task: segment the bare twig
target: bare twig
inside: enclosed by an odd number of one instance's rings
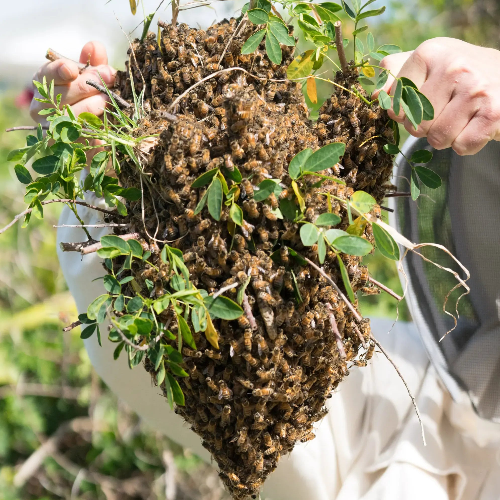
[[[89,228],[96,228],[117,227],[127,227],[130,225],[128,224],[120,224],[118,223],[106,224],[102,223],[104,224],[92,224],[86,225],[88,224],[69,225],[65,224],[61,225],[53,225],[53,228],[84,228],[82,227]]]
[[[62,251],[67,252],[79,252],[83,255],[93,253],[102,248],[102,244],[100,242],[90,241],[92,242],[86,241],[88,242],[66,243],[61,243],[61,247]],[[126,241],[132,239],[136,239],[140,238],[139,233],[130,233],[123,235],[114,235]]]
[[[220,67],[225,55],[233,40],[236,35],[238,34],[239,30],[245,26],[247,21],[247,15],[245,12],[245,14],[236,28],[233,33],[225,47],[223,52],[218,62],[218,67]]]
[[[82,322],[78,320],[63,328],[62,332],[66,332],[70,331],[79,326],[82,325]]]
[[[352,322],[353,329],[354,329],[360,340],[363,347],[366,349],[369,347],[365,340],[363,335],[359,329],[355,322]]]
[[[113,321],[113,325],[116,330],[119,334],[123,341],[128,345],[139,351],[146,351],[149,349],[149,345],[139,345],[135,344],[128,339],[125,335]]]
[[[336,45],[341,67],[344,74],[348,71],[348,66],[346,57],[343,44],[342,25],[341,21],[337,21],[334,25],[336,38]]]
[[[94,206],[82,201],[67,199],[57,199],[55,200],[41,201],[41,205],[47,205],[53,203],[70,203],[80,205],[106,214],[115,216],[120,215],[116,213],[116,212],[100,208],[101,207]],[[29,208],[17,215],[15,217],[9,224],[0,230],[0,234],[1,234],[14,225],[19,219],[33,211],[33,208]]]
[[[342,359],[346,359],[346,353],[338,327],[333,311],[333,308],[330,303],[326,303],[325,305],[329,312],[328,313],[331,326],[333,333],[335,337],[337,346],[339,351],[339,353]]]
[[[86,64],[75,61],[64,56],[50,48],[49,48],[46,53],[46,59],[53,62],[59,59],[65,59],[72,62],[78,66],[79,70],[80,74],[81,73],[89,67],[90,67],[90,62],[86,63]]]
[[[18,126],[16,127],[12,127],[5,130],[6,132],[19,131],[30,131],[37,130],[38,128],[38,126]],[[49,129],[49,125],[42,125],[42,129],[44,130],[48,130]]]
[[[172,114],[165,111],[156,111],[156,115],[160,118],[162,118],[172,122],[174,122],[178,120],[178,118],[177,116]]]
[[[242,304],[244,312],[246,316],[249,321],[251,327],[254,331],[258,329],[258,327],[254,316],[253,315],[250,304],[249,303],[248,298],[246,293],[243,294],[243,299]]]
[[[232,284],[222,288],[218,291],[212,295],[212,299],[216,299],[217,297],[221,295],[227,291],[239,286],[239,283],[236,283]]]
[[[401,192],[392,192],[394,193],[389,193],[385,194],[385,198],[402,197],[411,197],[411,193]]]
[[[380,205],[380,209],[381,209],[388,212],[394,213],[394,209]]]
[[[87,80],[86,83],[100,92],[107,95],[111,95],[118,105],[124,108],[129,108],[133,106],[120,96],[114,92],[108,89],[96,82],[92,80]]]
[[[390,295],[398,301],[402,301],[402,297],[397,294],[392,290],[383,284],[379,282],[372,277],[370,275],[369,280],[369,281],[379,288],[384,291]]]
[[[373,334],[370,335],[372,340],[386,358],[392,365],[405,386],[410,397],[413,405],[420,424],[421,430],[421,435],[425,447],[426,445],[425,432],[419,411],[417,406],[416,401],[407,383],[395,363],[388,354],[382,346],[379,341],[374,338]]]
[[[362,321],[362,316],[356,310],[352,304],[342,292],[334,281],[325,273],[323,269],[322,269],[309,259],[305,257],[303,257],[306,261],[324,277],[334,288],[337,292],[358,321]]]

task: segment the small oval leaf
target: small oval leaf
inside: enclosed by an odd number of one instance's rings
[[[370,253],[373,248],[370,242],[363,238],[356,236],[348,235],[350,236],[342,236],[334,240],[333,243],[334,247],[340,251],[346,254],[356,256],[364,256]]]
[[[332,213],[322,213],[315,221],[315,225],[318,226],[334,226],[340,223],[341,222],[341,218],[337,215]]]
[[[311,246],[315,244],[318,240],[319,234],[319,230],[315,225],[308,223],[303,224],[300,230],[300,234],[301,240],[304,246]]]
[[[208,209],[210,214],[215,220],[219,221],[221,216],[223,197],[223,191],[221,182],[219,178],[215,178],[208,190]]]
[[[434,172],[426,167],[418,166],[414,168],[421,182],[425,185],[431,189],[437,189],[442,185],[442,181],[439,175]]]

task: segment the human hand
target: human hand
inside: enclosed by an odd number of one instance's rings
[[[392,110],[388,111],[390,117],[405,126],[409,133],[416,137],[427,137],[429,144],[439,150],[451,147],[460,155],[472,155],[477,153],[491,140],[500,140],[500,94],[497,90],[500,79],[500,51],[476,46],[452,38],[435,38],[422,43],[415,51],[391,55],[382,60],[381,66],[390,70],[394,76],[410,78],[430,101],[435,108],[435,119],[422,122],[416,131],[401,109],[400,116],[395,116]],[[383,89],[392,96],[395,90],[395,80],[391,75]]]
[[[76,116],[83,112],[90,112],[98,116],[102,115],[107,101],[107,96],[85,83],[90,79],[100,83],[100,75],[108,86],[112,86],[114,82],[116,71],[109,65],[106,50],[103,44],[93,41],[84,45],[80,57],[80,62],[85,64],[89,61],[91,66],[80,74],[78,66],[75,62],[67,59],[59,59],[52,62],[48,62],[41,66],[35,75],[34,80],[42,82],[44,75],[48,82],[54,80],[55,88],[55,95],[62,94],[62,105],[67,104],[71,105],[73,111]],[[44,123],[44,117],[38,114],[40,110],[48,106],[33,99],[30,108],[30,115],[37,122]],[[35,88],[35,98],[40,96]]]

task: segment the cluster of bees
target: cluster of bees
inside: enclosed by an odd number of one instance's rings
[[[299,225],[281,216],[277,209],[282,199],[295,200],[287,167],[294,155],[308,147],[314,150],[335,140],[351,145],[342,165],[337,165],[325,173],[346,178],[346,186],[328,180],[318,189],[312,186],[319,178],[306,178],[302,186],[306,219],[311,222],[329,209],[326,192],[344,199],[362,187],[381,201],[390,157],[380,150],[372,154],[373,139],[363,157],[358,142],[384,132],[383,124],[388,118],[375,106],[369,110],[361,100],[354,102],[340,92],[324,104],[319,124],[310,123],[300,85],[284,80],[293,51],[283,46],[283,65],[275,66],[266,57],[263,43],[252,55],[240,55],[241,46],[255,28],[248,26],[232,38],[237,24],[233,19],[213,26],[205,32],[181,25],[164,28],[159,46],[151,34],[142,43],[134,42],[126,72],[118,73],[117,88],[123,97],[131,99],[131,77],[138,92],[145,86],[145,107],[151,111],[138,132],[160,133],[158,144],[144,160],[144,201],[130,202],[127,231],[143,233],[145,247],[152,251],[151,264],[134,261],[132,270],[136,283],[146,290],[146,278],[155,284],[152,296],[162,296],[171,277],[171,270],[160,258],[161,243],[148,235],[181,249],[193,284],[211,294],[225,288],[224,295],[235,300],[241,287],[245,314],[235,321],[213,320],[219,335],[220,351],[210,346],[202,333],[195,333],[196,350],[183,347],[184,366],[190,377],[178,379],[185,395],[186,405],[175,409],[191,425],[219,465],[221,478],[235,498],[255,497],[268,474],[275,469],[281,456],[291,451],[296,443],[314,439],[313,424],[326,414],[325,402],[353,365],[364,366],[373,353],[368,319],[358,322],[339,295],[322,275],[296,258],[290,248],[317,262],[317,246],[304,247],[299,236]],[[220,169],[231,188],[230,174],[237,168],[243,177],[236,200],[244,212],[243,224],[235,228],[225,204],[219,221],[211,217],[206,207],[195,216],[195,210],[207,188],[190,188],[195,178],[210,169]],[[368,272],[357,257],[342,255],[353,289],[370,291]],[[198,81],[221,68],[236,66],[245,69],[258,79],[239,71],[225,72],[196,86],[176,107],[177,120],[172,123],[161,118],[171,102]],[[121,166],[120,182],[126,187],[141,187],[138,170],[125,158]],[[255,201],[258,184],[270,178],[279,180],[283,191],[262,201]],[[328,250],[323,268],[326,274],[342,288],[342,280],[335,253]],[[343,219],[338,228],[346,229],[349,223],[345,208],[331,197],[331,209]],[[167,309],[158,318],[177,334],[173,310]],[[146,359],[146,370],[154,372],[153,364]],[[363,235],[373,241],[368,227]]]

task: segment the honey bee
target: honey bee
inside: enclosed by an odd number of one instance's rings
[[[252,415],[253,409],[248,399],[244,398],[241,400],[241,404],[243,409],[243,413],[244,417],[248,417]]]
[[[268,220],[273,221],[277,221],[277,216],[272,210],[270,206],[266,204],[264,204],[262,208],[263,214]]]
[[[255,368],[259,363],[259,361],[253,357],[250,353],[246,352],[242,354],[242,356],[249,364],[252,368]]]
[[[243,253],[246,247],[246,242],[244,238],[244,237],[239,234],[236,234],[234,238],[234,244],[236,248],[236,251],[240,253]]]
[[[220,352],[216,352],[210,349],[206,349],[204,353],[206,356],[210,358],[215,360],[219,360],[222,358],[222,354]]]
[[[183,347],[182,349],[182,353],[184,356],[191,357],[200,358],[202,355],[202,353],[198,351],[196,351],[186,347]]]
[[[258,208],[257,203],[252,199],[250,200],[245,200],[243,203],[243,208],[250,218],[257,218],[260,216],[260,212]],[[262,239],[262,229],[260,226],[258,229],[259,234]],[[253,186],[252,188],[251,187],[253,193]],[[250,186],[252,186],[251,184],[250,182]]]
[[[275,374],[275,370],[274,368],[266,371],[261,367],[256,372],[261,381],[264,382],[272,380]]]
[[[193,228],[193,232],[196,234],[199,234],[206,230],[211,226],[211,222],[210,219],[205,219],[201,221]]]
[[[219,392],[219,389],[212,379],[209,377],[208,376],[205,380],[206,383],[209,388],[214,392]]]
[[[253,390],[254,386],[254,385],[251,381],[244,379],[241,377],[236,377],[235,380],[245,388],[249,390]]]
[[[201,165],[207,166],[210,161],[210,150],[206,149],[205,149],[201,152],[200,161]],[[195,154],[195,153],[198,149],[198,147],[196,147],[193,152],[191,147],[190,145],[190,154]],[[201,136],[200,138],[200,145],[201,143]]]
[[[260,291],[258,294],[258,299],[264,303],[265,304],[272,307],[276,306],[277,302],[275,298],[268,293],[266,292]]]
[[[277,422],[274,427],[274,433],[282,439],[286,438],[287,436],[287,426],[288,425],[283,422]]]
[[[217,419],[215,418],[213,418],[209,420],[207,431],[214,434],[217,428]]]
[[[227,405],[225,405],[222,412],[220,425],[222,426],[220,427],[225,427],[229,424],[230,420],[231,406]]]
[[[260,473],[263,472],[264,466],[264,459],[262,454],[259,454],[254,464],[254,468],[256,473]]]
[[[369,348],[365,356],[366,361],[367,360],[369,360],[372,358],[375,351],[375,344],[370,344]]]
[[[231,389],[229,389],[229,388],[224,380],[220,380],[219,383],[219,392],[218,399],[220,400],[225,399],[223,400],[228,400],[232,399],[233,395],[233,393]]]
[[[284,380],[285,380],[285,382],[297,383],[301,381],[302,379],[303,372],[301,367],[297,367],[299,368],[295,368],[295,370],[292,375],[287,376]]]
[[[208,417],[206,414],[205,410],[200,406],[197,407],[197,412],[203,422],[206,423],[209,421]]]
[[[307,434],[299,440],[303,443],[307,442],[315,438],[315,434],[312,432],[310,432]]]
[[[244,342],[245,348],[249,353],[252,349],[252,338],[253,334],[251,329],[246,329],[244,333]]]
[[[238,436],[236,440],[236,445],[239,447],[243,446],[243,445],[247,440],[248,432],[248,428],[246,427],[242,427],[238,434]]]
[[[269,353],[269,347],[266,341],[263,336],[259,334],[255,338],[257,345],[258,353],[260,357]]]
[[[243,179],[241,183],[242,190],[246,198],[253,198],[254,196],[254,189],[252,183],[247,179]]]

